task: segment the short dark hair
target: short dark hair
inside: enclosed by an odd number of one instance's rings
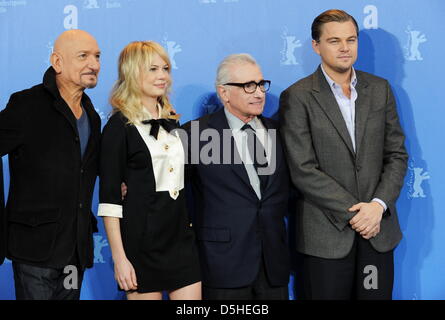
[[[312,35],[312,39],[318,42],[320,40],[321,32],[321,28],[323,24],[331,22],[344,22],[351,21],[354,23],[357,33],[357,37],[359,32],[359,28],[357,23],[353,16],[350,15],[346,12],[342,10],[336,9],[331,9],[322,13],[314,19],[311,28]]]

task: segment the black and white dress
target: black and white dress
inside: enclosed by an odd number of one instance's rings
[[[157,139],[150,135],[151,125],[139,123],[130,125],[124,116],[119,112],[111,116],[103,131],[101,147],[100,178],[100,201],[98,215],[119,217],[123,245],[127,257],[135,269],[139,293],[177,289],[200,281],[200,271],[194,233],[187,214],[184,184],[184,152],[179,135],[169,133],[161,127]],[[121,199],[121,182],[126,183],[128,189],[125,199]],[[151,118],[149,113],[145,111],[147,118]]]

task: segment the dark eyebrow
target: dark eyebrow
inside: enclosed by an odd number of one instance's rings
[[[325,39],[328,41],[331,40],[340,40],[340,38],[338,37],[333,37]],[[347,38],[348,39],[357,39],[357,37],[358,36],[354,35]]]

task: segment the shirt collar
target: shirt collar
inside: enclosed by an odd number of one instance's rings
[[[56,79],[56,73],[52,66],[50,66],[46,71],[43,77],[43,85],[46,89],[49,92],[56,98],[64,101],[65,100],[61,97],[60,92],[57,86]],[[87,104],[91,104],[89,100],[89,97],[83,92],[82,94],[81,103],[84,107]]]
[[[328,83],[331,88],[336,88],[336,86],[340,86],[338,84],[333,81],[325,71],[322,64],[320,65],[321,69]],[[355,69],[352,66],[351,82],[350,84],[355,88],[357,81]]]
[[[237,117],[227,110],[227,108],[224,108],[224,110],[229,126],[232,130],[241,130],[241,129],[245,124],[242,120]],[[257,120],[258,122],[258,117],[255,116],[251,121],[247,122],[254,130],[258,130]]]

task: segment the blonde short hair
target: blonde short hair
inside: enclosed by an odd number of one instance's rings
[[[142,96],[141,85],[141,72],[145,66],[151,66],[153,57],[157,53],[166,63],[171,71],[171,63],[167,53],[161,45],[153,41],[135,41],[130,43],[124,48],[120,54],[118,64],[118,79],[114,85],[110,97],[110,103],[113,108],[113,113],[120,111],[129,121],[129,123],[134,124],[141,119],[143,107],[140,97]],[[178,119],[180,115],[171,114],[173,109],[168,97],[168,90],[166,94],[158,98],[158,102],[161,107],[161,118],[167,118]]]

